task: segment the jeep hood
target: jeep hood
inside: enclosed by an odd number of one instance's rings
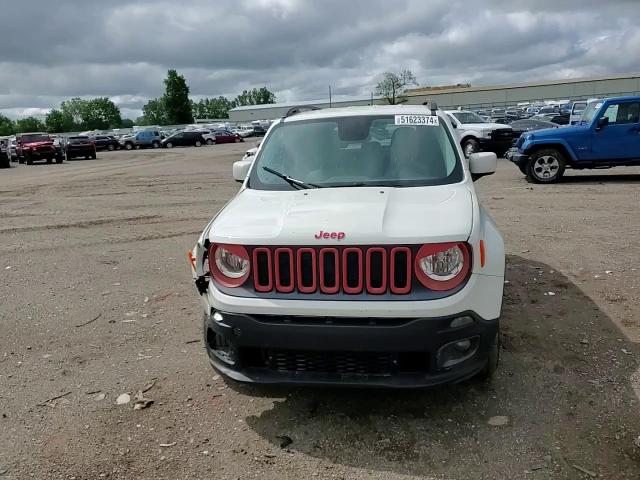
[[[563,126],[556,128],[549,128],[524,132],[525,135],[532,135],[534,139],[543,138],[548,138],[552,137],[555,138],[559,137],[563,137],[580,133],[585,131],[590,128],[586,126]]]
[[[269,191],[246,189],[242,191],[220,212],[203,235],[213,242],[251,245],[396,244],[412,244],[432,242],[467,241],[472,229],[473,205],[471,193],[465,185],[452,185],[404,188],[375,187],[310,189],[295,191]],[[335,239],[315,238],[321,232],[344,232],[344,238],[340,241]]]
[[[23,142],[23,146],[34,147],[49,146],[53,146],[53,141],[38,141],[36,142]]]
[[[473,130],[490,131],[498,129],[513,129],[509,125],[496,123],[470,123],[468,124],[462,124],[462,129]]]

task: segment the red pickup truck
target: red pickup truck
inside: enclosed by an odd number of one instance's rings
[[[51,164],[55,158],[56,163],[63,163],[63,157],[61,149],[55,145],[48,133],[23,133],[16,135],[17,143],[16,150],[19,162],[31,165],[34,161],[45,160]]]

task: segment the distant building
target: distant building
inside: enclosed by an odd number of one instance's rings
[[[460,106],[467,108],[502,107],[528,103],[561,100],[573,101],[597,97],[607,97],[627,95],[640,95],[640,73],[613,76],[543,81],[509,85],[485,86],[472,86],[465,84],[416,88],[407,90],[404,95],[408,104],[421,104],[427,101],[436,102],[440,108],[456,108]],[[237,107],[230,111],[230,122],[248,122],[254,120],[269,120],[283,116],[289,108],[299,105],[313,105],[323,108],[329,108],[329,103],[327,99],[318,101],[306,101]],[[342,99],[331,102],[333,107],[372,105],[372,98],[361,98]],[[382,97],[373,97],[373,104],[377,105],[386,103]]]

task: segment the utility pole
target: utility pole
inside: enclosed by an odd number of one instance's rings
[[[329,85],[329,108],[333,107],[332,106],[332,98],[331,85]]]

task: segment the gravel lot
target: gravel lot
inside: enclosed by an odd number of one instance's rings
[[[254,388],[229,386],[209,367],[201,340],[201,305],[192,283],[185,255],[208,220],[238,190],[231,178],[231,165],[248,146],[244,144],[170,150],[102,153],[98,159],[0,170],[0,479],[79,479],[300,479],[313,478],[362,479],[412,478],[457,479],[638,479],[640,475],[640,373],[640,267],[640,168],[570,175],[564,184],[549,186],[529,186],[516,168],[501,160],[497,174],[478,181],[481,198],[501,227],[509,253],[503,317],[503,348],[498,376],[490,385],[474,381],[446,388],[413,392]],[[143,410],[133,409],[133,395],[151,385],[144,395],[155,402]],[[129,392],[132,403],[116,405],[117,396]],[[281,449],[286,436],[293,442]]]

